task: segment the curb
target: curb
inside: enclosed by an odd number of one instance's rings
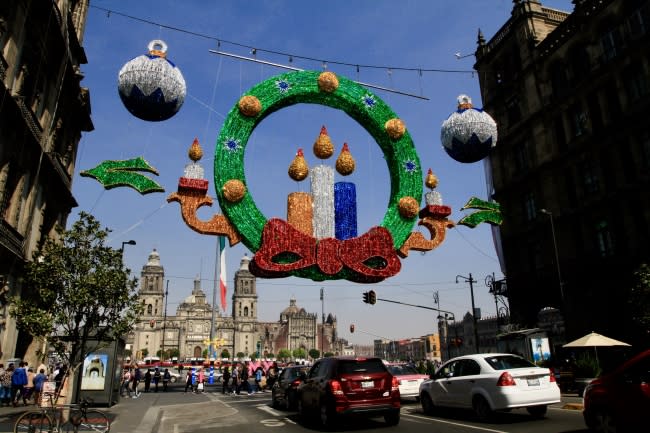
[[[583,410],[583,404],[577,403],[566,403],[562,408],[562,409],[575,410]]]

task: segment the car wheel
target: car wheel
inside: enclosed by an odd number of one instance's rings
[[[487,421],[491,419],[493,415],[493,412],[489,405],[489,404],[485,398],[479,395],[478,395],[473,398],[472,405],[474,411],[477,417],[481,421]]]
[[[384,415],[384,419],[388,426],[395,426],[399,424],[400,418],[400,413],[399,411],[395,411]]]
[[[173,376],[170,378],[170,382],[173,383],[175,383],[177,379],[175,379],[177,378]]]
[[[327,404],[321,404],[320,411],[320,418],[322,426],[327,429],[332,428],[335,424],[335,416],[332,411],[328,408]]]
[[[285,408],[288,412],[289,411],[295,408],[296,406],[295,398],[292,393],[286,391],[285,396]]]
[[[421,405],[424,413],[428,415],[433,415],[435,412],[435,406],[431,398],[428,394],[424,393],[423,393],[420,400]]]
[[[272,407],[276,409],[278,409],[280,405],[279,404],[276,397],[276,394],[273,390],[272,393]]]
[[[535,406],[527,407],[527,409],[528,413],[534,417],[539,418],[543,417],[547,412],[547,406],[545,405],[538,405],[540,406]]]
[[[606,410],[602,409],[594,412],[592,417],[593,423],[591,427],[595,432],[602,433],[615,433],[619,431],[616,420],[613,415]]]

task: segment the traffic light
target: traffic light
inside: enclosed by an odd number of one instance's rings
[[[352,323],[350,326],[350,333],[354,333],[355,327],[354,323],[353,325]]]
[[[363,295],[363,302],[365,303],[369,303],[369,292],[364,292]]]
[[[374,305],[376,302],[376,294],[374,290],[370,290],[368,293],[368,303],[371,303],[369,304]]]

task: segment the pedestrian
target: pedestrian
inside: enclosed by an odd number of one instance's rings
[[[190,367],[187,371],[186,378],[185,389],[184,391],[186,394],[189,388],[192,393],[194,391],[193,386],[193,373],[191,368]]]
[[[156,367],[153,376],[153,380],[155,389],[155,392],[158,392],[158,387],[161,380],[161,373],[158,367]]]
[[[274,361],[272,365],[269,368],[267,372],[267,386],[268,388],[272,388],[274,383],[277,379],[278,371],[278,367],[277,362]]]
[[[225,394],[227,391],[229,394],[229,391],[230,370],[228,365],[227,365],[223,368],[222,381],[222,394]]]
[[[240,393],[242,388],[249,395],[251,395],[251,391],[250,387],[249,378],[248,366],[247,365],[243,365],[240,374],[240,389],[238,393],[239,394]]]
[[[147,393],[150,391],[150,386],[152,379],[151,369],[147,369],[147,371],[144,376],[144,392]]]
[[[204,368],[199,368],[197,376],[197,392],[204,392],[205,382],[205,373],[203,369]]]
[[[260,366],[258,366],[255,371],[255,375],[254,377],[256,390],[255,388],[254,392],[261,392],[262,390],[261,382],[264,375],[263,372],[263,368]]]
[[[57,394],[58,394],[63,382],[67,372],[67,367],[65,364],[61,365],[60,365],[58,369],[54,375],[54,379],[56,388],[55,389]]]
[[[131,382],[132,388],[133,398],[135,398],[139,397],[138,387],[139,383],[142,379],[142,374],[140,369],[136,367],[132,376]]]
[[[12,376],[12,381],[11,398],[13,406],[16,407],[20,398],[24,397],[24,388],[27,383],[27,373],[24,362],[20,362],[18,368],[14,372]]]
[[[0,377],[0,382],[1,386],[0,391],[0,405],[5,405],[10,406],[11,404],[12,377],[14,370],[14,364],[10,363],[7,368]]]
[[[131,381],[131,377],[132,373],[130,368],[126,368],[123,373],[122,380],[121,388],[120,392],[122,396],[129,396],[129,386]]]
[[[43,385],[47,379],[47,375],[45,373],[45,368],[41,368],[34,378],[33,383],[34,381],[34,402],[37,406],[41,404],[41,397]]]
[[[238,365],[234,365],[232,371],[232,394],[239,394],[239,374],[240,368]]]
[[[24,405],[27,406],[29,401],[32,397],[34,389],[34,379],[36,375],[32,367],[27,367],[26,364],[27,372],[27,383],[24,387],[24,392],[22,397]]]
[[[171,374],[167,368],[165,368],[165,369],[162,376],[163,387],[163,391],[166,392],[168,388],[168,383],[170,382],[171,378]]]

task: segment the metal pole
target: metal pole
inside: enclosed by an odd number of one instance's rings
[[[324,289],[325,288],[321,287],[320,292],[320,297],[322,308],[322,315],[321,336],[321,358],[325,357],[324,356],[324,325],[325,321],[324,308]]]
[[[476,353],[480,353],[480,348],[479,341],[477,320],[476,313],[474,298],[473,284],[475,281],[472,276],[470,272],[469,277],[470,278],[459,275],[456,276],[456,283],[458,283],[458,278],[462,278],[467,282],[469,282],[470,287],[471,299],[472,313],[474,333],[475,343],[475,349]]]
[[[212,303],[211,320],[210,333],[210,337],[208,360],[213,351],[213,343],[215,338],[215,325],[216,295],[217,287],[219,283],[220,268],[220,242],[217,236],[216,249],[215,268],[213,284]],[[216,359],[216,353],[215,354],[215,361]],[[214,350],[216,352],[216,347]]]
[[[554,218],[553,213],[545,209],[541,209],[540,211],[545,214],[549,216],[552,234],[552,239],[553,243],[555,260],[556,264],[561,300],[563,308],[564,306],[564,300],[563,283],[561,275],[560,265],[555,232],[554,225]]]
[[[163,327],[162,344],[161,353],[161,357],[164,362],[165,358],[165,344],[166,322],[167,309],[168,291],[169,281],[168,279],[166,283],[165,296],[165,305],[164,310]]]

